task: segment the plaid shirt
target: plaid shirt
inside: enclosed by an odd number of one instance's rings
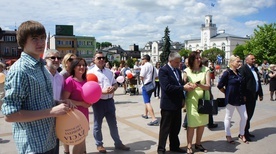
[[[44,63],[41,59],[40,62],[22,51],[21,58],[14,63],[8,73],[5,83],[5,90],[6,92],[3,101],[2,111],[4,115],[9,115],[17,112],[21,110],[42,110],[52,108],[55,104],[53,98],[52,86],[51,81],[47,75],[47,71],[44,67]],[[13,122],[13,135],[19,154],[24,154],[33,152],[36,153],[41,153],[46,152],[54,148],[56,144],[55,123],[55,118],[46,118],[42,119],[29,122]]]

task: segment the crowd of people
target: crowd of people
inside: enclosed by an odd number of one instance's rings
[[[19,25],[17,39],[18,43],[23,50],[21,56],[12,66],[8,72],[4,70],[5,65],[0,62],[0,72],[5,74],[6,78],[5,82],[0,83],[0,92],[2,112],[5,116],[5,121],[13,123],[13,135],[19,154],[31,153],[36,154],[59,154],[59,142],[55,133],[55,118],[77,109],[85,115],[87,122],[89,122],[89,107],[92,106],[94,119],[92,130],[97,150],[101,153],[107,152],[103,142],[102,127],[103,119],[106,118],[114,144],[116,150],[130,151],[130,147],[124,145],[120,138],[116,117],[116,109],[113,97],[120,83],[127,92],[127,82],[118,83],[116,78],[120,76],[127,78],[127,71],[132,70],[139,86],[140,86],[145,107],[144,113],[140,116],[145,119],[151,119],[147,126],[160,126],[157,153],[165,153],[168,136],[170,151],[190,154],[197,150],[203,152],[207,152],[201,141],[206,124],[211,128],[218,127],[213,122],[212,114],[198,114],[198,101],[202,98],[209,100],[213,99],[211,87],[215,85],[214,81],[216,74],[213,62],[208,65],[208,60],[203,60],[200,53],[196,51],[191,52],[186,59],[177,52],[170,52],[167,63],[162,66],[159,61],[153,66],[149,55],[143,55],[141,62],[137,61],[132,69],[125,63],[121,63],[119,67],[112,67],[102,52],[96,52],[93,58],[93,63],[88,66],[85,59],[78,57],[74,53],[69,53],[62,57],[60,52],[54,49],[44,50],[45,46],[46,32],[44,26],[36,21],[26,21]],[[224,125],[227,143],[235,144],[230,129],[230,123],[236,108],[240,116],[239,134],[238,138],[247,145],[254,136],[250,131],[250,122],[253,116],[257,99],[263,100],[260,71],[255,66],[255,55],[250,54],[245,57],[246,64],[241,65],[241,59],[237,56],[231,55],[229,62],[229,66],[221,75],[217,87],[225,96],[225,112]],[[90,104],[82,98],[82,86],[87,82],[86,75],[88,71],[96,75],[101,89],[101,97],[94,105]],[[269,88],[272,102],[276,94],[276,66],[265,61],[261,71],[265,84],[267,84],[265,77],[271,78]],[[183,124],[187,129],[187,150],[180,148],[180,141],[178,136],[181,128],[182,118],[182,110],[185,106],[186,116]],[[86,148],[85,139],[72,147],[72,153],[68,145],[63,144],[64,154],[86,154]],[[161,117],[160,121],[156,118],[151,102],[152,92],[156,99],[160,99]],[[145,87],[151,82],[156,88],[150,92]],[[194,134],[196,134],[194,146],[193,142]]]

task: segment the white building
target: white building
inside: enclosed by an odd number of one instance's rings
[[[151,61],[154,65],[156,62],[160,62],[160,55],[163,51],[162,50],[164,42],[163,40],[159,40],[159,41],[148,42],[145,46],[141,51],[141,57],[142,57],[147,54],[151,57]],[[182,44],[178,42],[171,42],[171,51],[177,51],[177,52],[183,48],[183,44]]]
[[[249,40],[249,37],[241,37],[225,33],[225,30],[221,30],[217,31],[217,29],[216,24],[212,24],[212,15],[206,15],[205,18],[205,24],[201,24],[201,34],[200,38],[196,39],[184,40],[185,48],[194,51],[198,49],[201,50],[205,50],[210,49],[215,47],[225,51],[225,60],[228,61],[228,60],[232,54],[233,51],[237,45],[240,45],[245,43],[245,41]]]

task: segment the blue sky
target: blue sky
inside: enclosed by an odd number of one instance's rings
[[[124,49],[128,49],[129,45],[136,44],[141,48],[149,41],[156,41],[161,39],[164,35],[164,30],[167,25],[170,30],[170,37],[172,41],[183,42],[188,39],[199,38],[200,34],[200,27],[204,22],[205,15],[209,14],[213,15],[213,23],[217,25],[218,30],[224,29],[226,33],[239,36],[252,35],[254,29],[259,25],[267,24],[276,22],[276,0],[168,0],[160,0],[156,1],[152,0],[69,0],[49,0],[45,1],[39,0],[30,0],[26,1],[18,0],[1,0],[1,4],[3,4],[7,7],[1,7],[0,12],[0,27],[5,30],[11,30],[18,27],[21,23],[27,20],[35,20],[40,22],[44,25],[46,29],[51,35],[55,35],[55,25],[74,25],[74,35],[87,36],[94,36],[98,42],[108,41],[115,45],[120,45]],[[212,2],[215,6],[211,7]]]

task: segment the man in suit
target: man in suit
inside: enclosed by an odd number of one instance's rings
[[[194,88],[188,84],[184,85],[181,75],[181,71],[178,68],[181,60],[181,56],[176,52],[171,52],[168,59],[169,63],[159,69],[159,80],[161,87],[161,105],[160,103],[161,111],[161,121],[160,126],[159,137],[158,150],[157,148],[158,153],[165,153],[166,149],[165,148],[168,135],[169,135],[170,147],[170,151],[184,153],[187,151],[180,148],[180,142],[178,136],[181,126],[181,119],[182,115],[181,109],[184,104],[182,104],[184,97],[184,90],[189,91]]]
[[[248,116],[247,123],[245,129],[245,136],[247,140],[247,141],[251,141],[251,138],[249,137],[255,137],[254,135],[249,133],[250,125],[250,120],[252,119],[254,112],[256,104],[256,101],[259,95],[259,100],[262,101],[263,99],[263,93],[259,74],[258,69],[254,67],[255,63],[255,56],[251,54],[250,54],[246,56],[246,64],[244,65],[240,68],[240,72],[244,79],[245,83],[244,87],[246,90],[245,89],[246,105],[246,109]]]

